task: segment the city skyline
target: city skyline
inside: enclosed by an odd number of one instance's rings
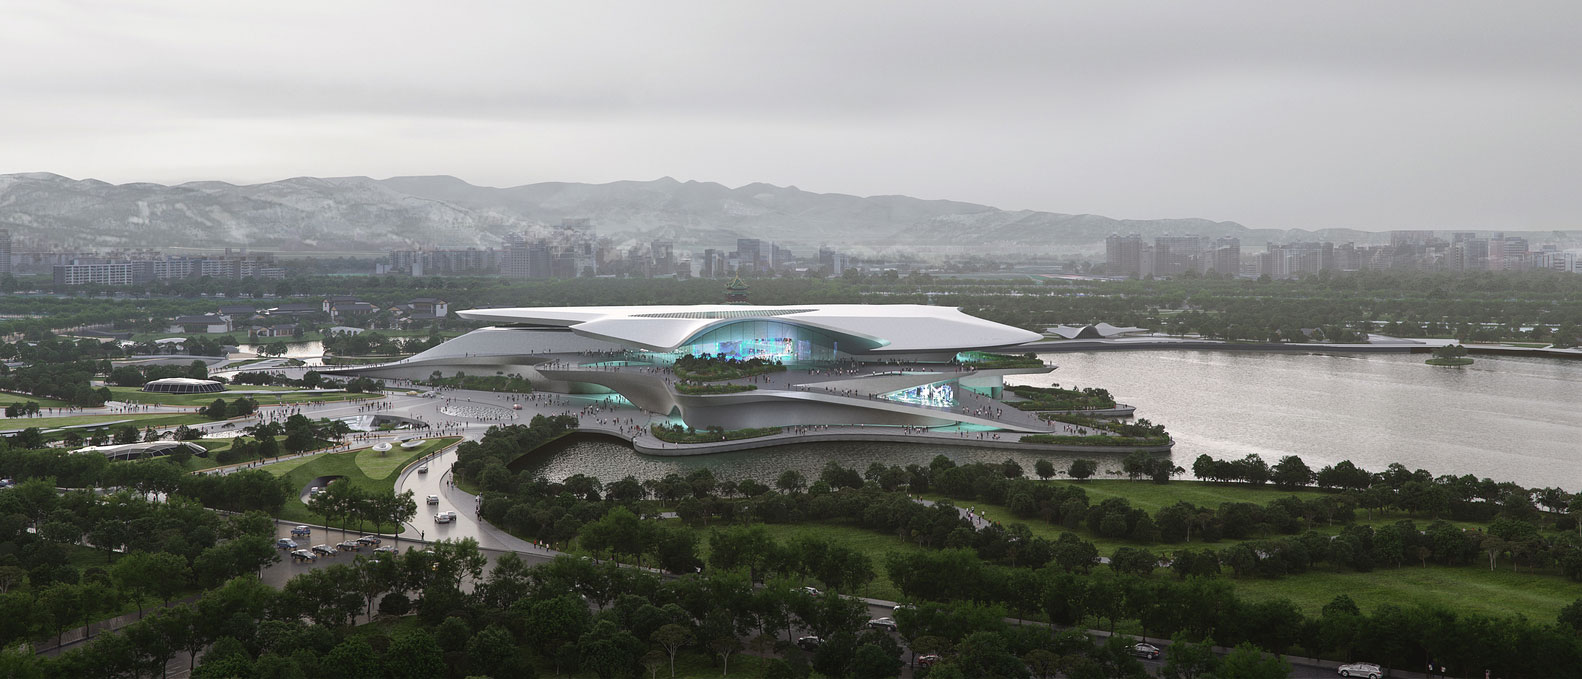
[[[215,180],[251,183],[293,176],[453,174],[486,185],[511,186],[541,181],[603,182],[669,176],[741,186],[755,181],[857,195],[900,194],[1025,209],[1131,218],[1200,217],[1268,228],[1564,229],[1576,225],[1566,198],[1580,170],[1575,115],[1582,55],[1564,30],[1582,9],[1560,1],[1509,7],[1429,2],[1289,8],[1241,1],[1178,7],[1131,3],[1005,6],[989,12],[943,4],[909,5],[907,9],[810,3],[791,13],[771,6],[625,5],[402,10],[401,6],[280,4],[263,9],[154,3],[18,6],[0,35],[36,66],[0,74],[10,105],[0,115],[0,140],[9,150],[0,172],[46,171],[113,182]]]

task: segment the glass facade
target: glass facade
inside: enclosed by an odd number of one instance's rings
[[[790,364],[828,363],[836,360],[839,349],[839,338],[832,334],[813,328],[769,320],[753,320],[724,325],[705,332],[677,350],[678,355],[712,356],[741,360],[756,358]]]
[[[883,398],[898,402],[929,407],[948,408],[956,405],[954,386],[950,383],[935,383],[892,392],[884,394]]]

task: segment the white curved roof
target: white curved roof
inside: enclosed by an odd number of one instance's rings
[[[164,378],[149,381],[144,385],[184,385],[188,386],[207,385],[215,385],[220,384],[218,381],[192,378],[176,377]]]
[[[902,304],[886,305],[835,304],[774,306],[722,305],[587,307],[535,307],[468,310],[457,312],[462,318],[496,323],[564,327],[579,335],[662,351],[673,351],[707,329],[743,320],[777,321],[821,329],[868,340],[876,346],[872,353],[896,353],[1014,346],[1042,339],[1040,334],[970,316],[953,307]]]

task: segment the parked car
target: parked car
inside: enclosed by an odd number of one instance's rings
[[[1380,679],[1382,676],[1382,669],[1379,665],[1371,663],[1352,663],[1339,666],[1338,671],[1339,675],[1343,677],[1364,677],[1367,679]]]
[[[892,607],[892,613],[900,611],[904,609],[911,609],[916,610],[916,605],[909,603],[898,603]]]
[[[817,649],[823,644],[823,640],[817,636],[804,636],[797,639],[796,644],[798,647],[805,651],[811,652]]]
[[[276,548],[281,549],[292,550],[297,549],[298,545],[295,541],[287,538],[281,538],[276,541]]]
[[[298,525],[291,529],[290,533],[292,537],[306,537],[311,536],[311,528],[303,525]]]
[[[887,617],[881,617],[872,619],[866,623],[867,627],[877,629],[883,629],[887,631],[896,631],[897,625],[893,618]]]
[[[822,595],[821,591],[813,587],[809,586],[801,587],[800,591],[810,596],[817,597]]]
[[[925,654],[917,657],[917,665],[920,667],[931,667],[939,662],[942,658],[937,654]]]
[[[456,512],[452,511],[442,511],[435,514],[434,517],[435,522],[441,524],[450,523],[456,519]]]
[[[380,545],[382,541],[379,537],[365,535],[356,539],[356,542],[363,545],[376,546]]]
[[[1161,653],[1161,649],[1149,643],[1136,643],[1131,650],[1133,655],[1143,658],[1156,659],[1160,657]]]
[[[313,486],[308,488],[308,492],[310,496],[316,496],[322,491],[321,487]]]
[[[323,556],[334,556],[337,554],[336,550],[325,544],[311,546],[311,551],[315,554]]]
[[[313,552],[302,549],[298,549],[291,552],[291,556],[295,561],[306,562],[311,562],[316,561],[317,557]]]
[[[381,547],[376,547],[373,551],[373,555],[377,558],[383,555],[398,555],[398,549],[392,546],[383,546]]]
[[[344,551],[359,551],[363,545],[354,540],[347,540],[337,544],[337,548]]]
[[[435,494],[431,494],[426,497],[427,504],[432,505],[437,505],[439,502],[439,496]]]

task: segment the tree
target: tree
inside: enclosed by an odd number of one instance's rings
[[[1291,674],[1291,666],[1278,655],[1266,655],[1252,644],[1244,642],[1238,645],[1222,659],[1214,675],[1218,679],[1284,679]]]
[[[692,632],[681,625],[672,623],[663,625],[651,635],[651,639],[664,648],[669,660],[671,677],[674,677],[674,660],[680,649],[692,641]]]
[[[710,648],[716,656],[720,658],[722,665],[722,676],[728,676],[728,658],[743,647],[736,635],[733,634],[714,638],[709,642]]]
[[[1068,470],[1068,474],[1073,478],[1080,480],[1084,480],[1092,476],[1097,470],[1097,463],[1092,460],[1079,459],[1073,461]]]
[[[1214,643],[1211,638],[1198,643],[1191,643],[1183,633],[1179,632],[1172,637],[1172,642],[1165,657],[1165,663],[1159,675],[1166,679],[1196,679],[1213,673],[1219,663],[1219,658],[1213,650]]]
[[[1558,618],[1558,622],[1574,632],[1582,635],[1582,599],[1577,599],[1563,608],[1559,613]]]
[[[1286,490],[1308,485],[1314,481],[1315,475],[1312,471],[1297,455],[1287,455],[1279,460],[1272,469],[1271,479],[1279,487]]]
[[[875,644],[861,644],[857,649],[851,665],[852,673],[859,679],[885,679],[898,676],[901,667],[901,663],[897,654],[888,652]]]
[[[794,494],[800,491],[805,485],[805,478],[797,471],[788,469],[781,473],[777,479],[775,485],[777,489],[789,494]]]
[[[1040,459],[1035,462],[1035,473],[1041,480],[1047,480],[1055,475],[1056,471],[1054,465],[1048,459]]]
[[[429,679],[447,674],[443,653],[433,636],[421,628],[396,634],[391,640],[389,647],[383,656],[384,664],[387,676],[399,679]]]
[[[605,619],[598,622],[588,631],[582,634],[577,641],[577,649],[583,666],[592,670],[602,679],[611,679],[616,676],[628,674],[636,666],[643,644],[628,632],[620,629],[611,620]]]

